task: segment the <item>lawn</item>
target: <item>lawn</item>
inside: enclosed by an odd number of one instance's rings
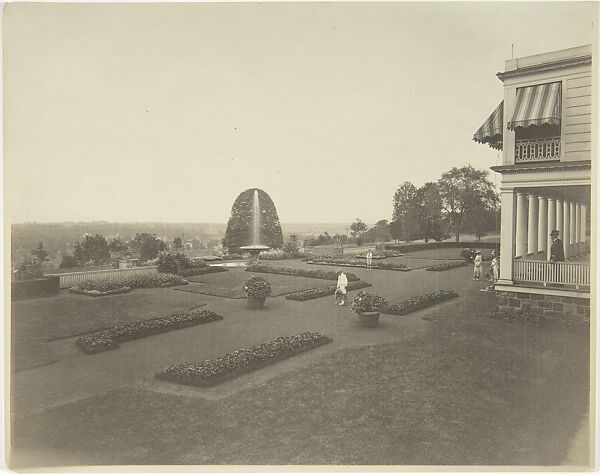
[[[245,318],[253,332],[264,318],[263,334],[288,312],[295,318],[282,321],[282,328],[289,328],[303,317],[316,330],[333,337],[335,342],[315,351],[311,359],[291,358],[228,387],[230,391],[209,393],[144,386],[127,385],[16,418],[12,435],[15,463],[44,464],[297,464],[494,464],[552,465],[562,463],[580,422],[587,415],[589,384],[589,333],[583,328],[568,329],[556,326],[537,328],[487,318],[488,300],[468,278],[468,269],[462,268],[444,273],[463,297],[407,317],[385,317],[382,328],[372,330],[355,328],[347,309],[339,308],[324,300],[299,303],[273,299],[271,310],[258,314],[234,316],[234,300],[220,300],[230,311],[223,322],[212,327],[242,331],[237,321]],[[397,299],[416,290],[405,286],[412,273],[418,290],[431,272],[406,273],[393,283],[385,271],[369,273],[384,295]],[[209,330],[196,328],[156,337],[155,341],[199,341],[193,332]],[[134,354],[139,341],[100,357],[115,358],[119,350]],[[162,289],[180,295],[185,293]]]
[[[245,281],[253,274],[240,269],[230,269],[227,273],[212,274],[187,278],[191,283],[187,286],[178,288],[182,291],[216,296],[230,298],[246,298],[243,289]],[[272,296],[279,296],[298,291],[303,290],[319,288],[327,286],[334,282],[318,279],[285,275],[265,274],[257,274],[264,278],[271,283],[272,289]]]

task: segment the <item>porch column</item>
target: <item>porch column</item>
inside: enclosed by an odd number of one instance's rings
[[[580,229],[581,223],[581,204],[576,202],[575,217],[575,252],[578,256],[580,254],[581,246],[580,247],[581,237],[581,227]]]
[[[569,224],[570,248],[569,257],[577,255],[576,248],[576,203],[572,201],[568,204],[570,205],[569,216]]]
[[[538,197],[531,193],[528,197],[528,228],[527,255],[531,254],[535,255],[537,253],[538,235]]]
[[[527,231],[527,194],[525,193],[517,192],[516,226],[516,240],[515,257],[526,257],[528,240]]]
[[[513,189],[501,189],[501,223],[502,237],[500,241],[500,281],[504,281],[505,284],[512,284],[513,266],[513,259],[515,255],[515,194]]]
[[[550,233],[547,231],[548,225],[548,198],[540,196],[538,198],[538,207],[539,211],[538,218],[538,225],[537,236],[538,240],[537,247],[537,251],[542,253],[541,259],[545,259],[547,248],[548,239],[547,235]]]
[[[548,198],[547,226],[546,240],[547,260],[550,260],[551,255],[551,251],[552,239],[549,234],[556,229],[556,200],[553,198]]]
[[[571,258],[570,237],[570,231],[571,227],[570,220],[570,202],[564,199],[563,204],[563,238],[562,238],[564,250],[565,259]]]
[[[585,241],[587,238],[587,205],[582,204],[581,207],[581,242],[583,245],[583,249],[587,250],[585,246]]]

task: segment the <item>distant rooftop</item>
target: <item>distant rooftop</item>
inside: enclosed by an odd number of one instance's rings
[[[584,45],[576,47],[534,55],[518,58],[509,59],[505,61],[505,71],[496,74],[502,80],[507,77],[516,76],[533,72],[543,71],[557,69],[582,64],[590,64],[592,59],[592,45]]]

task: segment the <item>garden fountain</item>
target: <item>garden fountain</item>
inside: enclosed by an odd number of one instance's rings
[[[252,229],[253,231],[253,245],[241,246],[240,249],[250,254],[250,262],[257,262],[260,252],[270,250],[269,246],[259,245],[260,235],[261,213],[259,200],[258,189],[255,188],[253,198],[253,209],[252,213],[253,225]]]

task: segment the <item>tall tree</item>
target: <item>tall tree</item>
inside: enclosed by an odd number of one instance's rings
[[[165,242],[158,238],[154,234],[144,233],[136,233],[130,244],[132,250],[138,254],[141,260],[145,261],[154,259],[158,256],[159,252],[166,250],[166,246]]]
[[[488,172],[484,170],[478,170],[469,165],[461,168],[454,168],[444,173],[438,182],[443,209],[447,216],[455,234],[456,241],[460,242],[460,235],[465,215],[471,210],[478,209],[482,210],[495,209],[498,202],[498,196],[493,184],[488,178]]]
[[[238,253],[241,246],[254,244],[253,229],[254,231],[254,194],[257,189],[259,205],[259,235],[257,244],[266,245],[278,249],[282,247],[283,243],[283,236],[279,219],[275,206],[269,195],[261,189],[251,188],[243,192],[238,196],[233,205],[231,211],[231,215],[228,222],[225,236],[223,240],[223,246],[228,247],[230,253]]]
[[[442,218],[442,200],[438,184],[434,182],[427,182],[417,190],[416,200],[418,204],[418,217],[419,227],[423,238],[427,243],[431,238],[439,242],[448,237],[445,231],[445,227]]]
[[[32,250],[31,255],[40,263],[44,263],[42,262],[48,261],[49,252],[44,248],[43,242],[40,241],[37,248]]]
[[[361,239],[363,234],[367,231],[367,227],[365,223],[361,220],[359,218],[355,218],[357,219],[351,224],[350,229],[351,233],[357,240],[357,244],[361,246]]]
[[[108,242],[102,235],[98,234],[92,235],[86,234],[81,242],[77,242],[74,247],[74,256],[80,264],[84,265],[90,263],[97,265],[103,264],[109,261],[110,257],[110,247]]]
[[[419,221],[420,209],[418,199],[417,188],[410,182],[404,182],[394,194],[393,203],[393,221],[397,223],[394,230],[399,233],[395,239],[402,239],[408,241],[414,240],[420,238]]]
[[[175,237],[173,241],[173,248],[174,246],[175,250],[180,250],[182,247],[183,249],[183,242],[181,237]]]

